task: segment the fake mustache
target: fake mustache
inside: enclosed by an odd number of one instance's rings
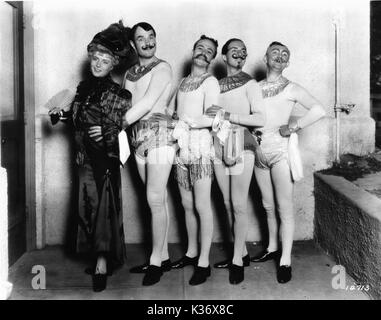
[[[239,58],[243,60],[245,60],[247,56],[247,54],[242,53],[238,54],[234,53],[236,54],[232,54],[232,58],[235,59],[239,59]]]
[[[287,61],[287,60],[281,57],[278,57],[274,59],[275,62],[282,63],[286,63]]]
[[[149,44],[142,46],[142,50],[147,50],[155,48],[155,44]]]
[[[198,54],[198,55],[193,58],[195,59],[200,58],[204,58],[202,59],[209,64],[210,64],[210,62],[204,54]]]

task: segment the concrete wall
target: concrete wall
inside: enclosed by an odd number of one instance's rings
[[[367,192],[345,179],[341,177],[316,174],[315,183],[316,210],[315,213],[315,238],[318,244],[330,254],[334,257],[337,263],[342,265],[346,268],[346,272],[352,276],[359,285],[367,286],[368,285],[370,289],[368,293],[375,299],[381,299],[381,199]]]
[[[333,118],[334,92],[334,63],[335,59],[333,17],[340,16],[343,27],[340,34],[341,57],[340,72],[340,84],[342,103],[356,102],[356,109],[350,116],[343,115],[343,145],[346,151],[361,155],[374,149],[374,123],[369,116],[369,5],[346,2],[320,1],[312,4],[304,1],[261,2],[245,1],[210,1],[206,3],[199,1],[140,1],[119,3],[109,2],[64,2],[34,2],[32,26],[34,30],[35,46],[36,153],[37,227],[38,247],[48,244],[59,244],[64,242],[72,205],[74,180],[69,133],[63,124],[58,124],[54,129],[50,126],[45,103],[60,90],[74,88],[81,79],[86,59],[86,46],[95,33],[121,18],[130,26],[139,21],[149,21],[156,28],[158,45],[157,55],[171,63],[176,84],[184,74],[193,44],[202,33],[217,38],[221,48],[224,42],[232,37],[241,37],[246,43],[249,55],[244,70],[259,79],[265,73],[262,58],[266,48],[271,41],[278,40],[288,45],[291,51],[291,64],[284,74],[289,78],[303,85],[325,105],[329,116],[319,123],[304,130],[299,137],[305,166],[305,179],[297,184],[295,193],[297,221],[295,236],[296,240],[311,239],[313,235],[314,200],[312,173],[316,170],[328,167],[334,158],[334,122]],[[140,242],[145,240],[149,226],[146,219],[149,215],[142,195],[144,191],[138,179],[134,165],[131,161],[123,172],[124,218],[127,242]],[[264,215],[260,209],[258,189],[253,181],[249,206],[250,224],[248,241],[260,241],[262,237],[260,225]],[[171,187],[170,199],[171,219],[170,242],[178,242],[185,233],[181,218],[182,211],[176,189]],[[222,60],[219,55],[211,69],[214,74],[221,75]],[[214,241],[221,241],[222,235],[220,219],[217,219]],[[213,189],[214,198],[220,199],[218,189]],[[296,115],[301,114],[303,109],[297,108]]]

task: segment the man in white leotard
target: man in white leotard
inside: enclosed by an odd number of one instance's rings
[[[134,273],[145,273],[142,285],[152,285],[158,282],[163,272],[171,269],[168,253],[167,241],[169,224],[167,198],[167,193],[166,189],[175,154],[175,146],[172,137],[172,130],[152,119],[152,113],[164,113],[170,96],[172,83],[172,71],[169,64],[155,56],[156,48],[156,32],[150,24],[142,22],[135,25],[131,32],[133,45],[138,55],[139,62],[127,70],[123,86],[132,93],[132,107],[126,114],[127,125],[133,125],[131,142],[135,152],[135,156],[139,174],[146,187],[147,200],[151,210],[152,218],[152,251],[149,262],[141,266],[134,267],[130,271]]]
[[[267,68],[267,78],[260,82],[266,115],[266,124],[261,130],[263,134],[260,149],[263,157],[256,157],[255,164],[255,174],[262,196],[263,205],[266,211],[269,235],[269,241],[267,249],[262,252],[257,256],[250,259],[254,262],[261,262],[273,259],[277,260],[278,266],[277,277],[278,283],[285,283],[291,280],[291,254],[293,241],[294,227],[293,188],[294,182],[290,171],[288,145],[290,135],[322,118],[325,114],[322,104],[318,101],[305,89],[299,85],[285,78],[282,74],[283,70],[289,65],[290,51],[286,46],[278,42],[272,42],[268,48],[264,58]],[[290,121],[291,112],[297,102],[309,111],[296,121]],[[281,251],[278,245],[278,226],[275,209],[279,212],[280,220]]]
[[[222,48],[222,57],[227,67],[227,77],[219,79],[220,91],[219,106],[224,109],[230,137],[223,141],[215,134],[214,143],[216,158],[214,162],[214,169],[218,184],[223,196],[226,209],[229,216],[229,223],[233,212],[234,218],[234,225],[233,229],[234,239],[234,248],[232,258],[214,264],[214,268],[229,268],[229,280],[231,284],[238,284],[244,280],[244,266],[250,265],[250,260],[245,243],[248,230],[248,221],[247,206],[249,189],[254,167],[254,155],[255,149],[258,144],[250,131],[255,127],[263,126],[265,121],[264,112],[262,108],[262,97],[259,85],[250,75],[242,71],[247,55],[247,50],[244,41],[234,38],[227,41]],[[214,117],[219,108],[214,106],[208,109],[206,114]],[[229,158],[229,147],[235,154],[234,159]]]

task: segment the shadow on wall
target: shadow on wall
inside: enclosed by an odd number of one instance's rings
[[[226,70],[226,66],[223,62],[219,61],[215,63],[214,63],[209,71],[209,72],[213,75],[219,80],[227,76]],[[258,82],[266,78],[266,69],[265,67],[262,63],[260,66],[256,65],[250,70],[248,70],[248,74],[249,74]],[[189,60],[185,61],[181,73],[183,78],[189,75],[191,71],[192,61],[191,59],[187,59]]]
[[[70,142],[69,147],[67,151],[70,156],[69,175],[68,179],[71,183],[72,187],[70,193],[70,197],[69,214],[66,215],[67,219],[65,222],[66,229],[65,236],[65,240],[64,244],[65,250],[68,254],[75,252],[76,244],[77,226],[78,219],[77,221],[78,201],[79,201],[78,197],[79,193],[78,187],[78,178],[75,161],[75,148],[74,137],[72,133],[73,129],[69,123],[66,124],[62,123],[58,124],[53,127],[51,123],[50,118],[47,116],[42,119],[42,132],[43,136],[48,138],[54,135],[60,135]]]

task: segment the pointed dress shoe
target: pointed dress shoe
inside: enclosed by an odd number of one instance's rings
[[[291,266],[287,266],[283,265],[281,267],[280,265],[277,271],[277,279],[279,283],[286,283],[290,281],[292,276],[292,270]]]
[[[255,263],[264,262],[270,260],[275,260],[279,259],[281,255],[281,251],[279,250],[272,252],[267,251],[267,249],[266,249],[256,256],[252,257],[251,257],[250,261]]]
[[[189,265],[196,266],[198,261],[198,256],[191,258],[187,256],[185,254],[182,258],[176,261],[171,264],[171,268],[175,269],[179,269]]]
[[[163,273],[162,267],[157,266],[153,265],[149,265],[145,273],[145,275],[143,279],[143,286],[150,286],[155,284],[159,282],[161,277]]]
[[[145,264],[133,267],[129,270],[131,274],[132,273],[136,273],[141,274],[146,272],[149,266],[149,263],[145,263]],[[171,263],[170,259],[168,259],[163,261],[162,260],[161,267],[164,273],[171,270]]]
[[[214,264],[214,268],[229,268],[232,263],[232,260],[228,259],[227,259],[220,262]],[[250,258],[249,254],[248,254],[243,257],[242,256],[243,266],[246,267],[250,265]]]
[[[204,283],[211,274],[211,270],[210,266],[206,267],[195,266],[195,270],[189,282],[190,285],[198,285]]]

